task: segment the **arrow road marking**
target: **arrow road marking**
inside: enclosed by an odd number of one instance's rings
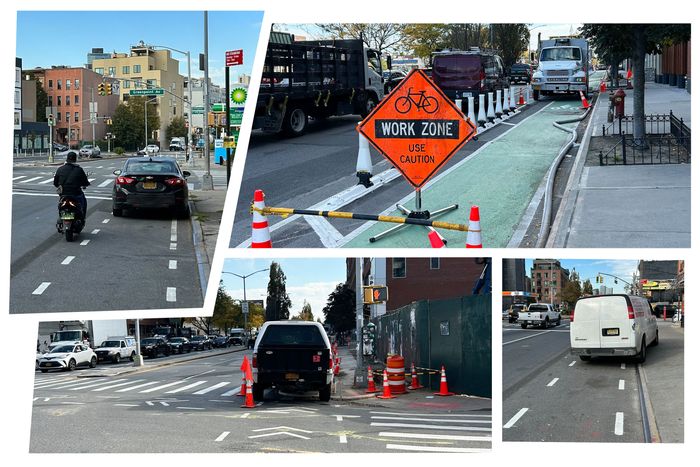
[[[271,430],[282,429],[301,432],[309,434],[309,433],[313,433],[313,431],[309,431],[307,430],[284,426],[278,426],[276,427],[266,428],[251,430],[254,432],[268,431]]]
[[[343,421],[344,417],[347,418],[360,418],[360,416],[354,415],[333,415],[331,416],[335,416],[337,421]]]
[[[294,434],[296,433],[291,433],[284,431],[280,432],[277,432],[258,435],[250,436],[247,438],[252,439],[259,438],[278,435],[283,434],[298,438],[307,440],[311,438],[309,438],[301,435]]]

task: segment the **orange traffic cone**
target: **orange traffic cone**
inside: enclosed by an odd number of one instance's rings
[[[428,235],[429,240],[432,248],[443,248],[445,245],[445,241],[443,237],[435,230],[431,230],[431,231]]]
[[[583,92],[579,90],[582,103],[582,108],[585,110],[589,108],[590,106]]]
[[[248,380],[246,385],[246,389],[245,402],[241,407],[244,408],[255,408],[256,406],[253,398],[252,385],[252,380]]]
[[[435,393],[434,394],[434,395],[443,396],[451,396],[455,394],[453,393],[448,391],[448,389],[445,370],[444,365],[441,368],[440,391]]]
[[[392,394],[389,386],[388,375],[386,370],[384,370],[383,375],[383,392],[382,396],[378,395],[375,397],[382,399],[387,399],[396,398]]]
[[[600,91],[601,93],[605,93],[606,91],[606,84],[604,80],[602,80],[600,86]]]
[[[419,382],[415,367],[413,363],[411,365],[411,379],[412,377],[411,383],[408,387],[409,390],[414,390],[419,389],[424,387]]]
[[[334,370],[333,372],[334,376],[338,376],[340,372],[340,358],[336,356],[335,361]]]
[[[633,77],[632,70],[631,68],[627,70],[626,78],[627,80],[631,80]]]
[[[479,209],[478,206],[472,206],[470,213],[468,229],[466,243],[466,248],[482,248],[480,221]]]
[[[627,70],[626,79],[627,82],[626,89],[633,89],[632,81],[633,77],[632,69],[631,68]]]
[[[240,391],[237,395],[240,396],[245,396],[246,394],[246,385],[247,387],[246,381],[245,372],[242,377],[242,381]]]
[[[248,369],[249,365],[249,361],[248,360],[247,355],[245,355],[241,366],[240,369],[242,372],[242,382],[240,392],[236,395],[241,396],[245,396],[246,394],[246,376]]]
[[[376,388],[373,375],[372,370],[370,366],[368,366],[368,388],[366,391],[367,394],[379,392]]]
[[[266,217],[266,216],[257,211],[253,210],[253,214],[251,248],[272,248],[269,226]],[[254,194],[254,202],[253,204],[256,209],[263,209],[265,206],[264,198],[265,196],[262,190],[256,190]]]
[[[522,90],[522,88],[520,88],[519,91],[519,96],[518,105],[523,106],[521,105],[525,105],[525,102]]]

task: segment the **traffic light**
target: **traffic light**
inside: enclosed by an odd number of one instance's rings
[[[363,286],[363,303],[368,304],[384,303],[384,302],[388,301],[388,287],[381,285],[373,285],[369,286]]]
[[[53,114],[49,114],[47,120],[48,126],[53,126],[55,125],[55,121],[54,116]]]
[[[105,84],[105,92],[107,95],[111,95],[112,93],[112,84],[108,82],[108,83]]]
[[[106,94],[105,91],[105,83],[100,83],[98,86],[98,94],[103,96]]]

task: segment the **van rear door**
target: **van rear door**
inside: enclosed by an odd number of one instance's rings
[[[433,60],[432,80],[443,90],[479,90],[482,70],[481,59],[478,54],[455,54],[453,55],[436,55]]]
[[[601,301],[600,314],[601,348],[615,348],[632,346],[634,341],[631,338],[632,331],[631,326],[631,321],[628,316],[628,308],[631,304],[628,297],[624,296],[611,296],[607,297],[601,297],[597,300]]]

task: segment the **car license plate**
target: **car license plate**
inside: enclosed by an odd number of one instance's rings
[[[60,216],[61,220],[74,220],[75,217],[73,213],[69,212],[62,212]]]
[[[603,329],[603,335],[606,336],[618,336],[619,334],[619,328],[605,328],[607,329]]]
[[[146,189],[156,189],[157,185],[158,184],[154,181],[144,181],[143,184],[143,188]]]
[[[285,376],[285,380],[290,381],[297,381],[299,378],[299,374],[297,373],[286,373]]]

